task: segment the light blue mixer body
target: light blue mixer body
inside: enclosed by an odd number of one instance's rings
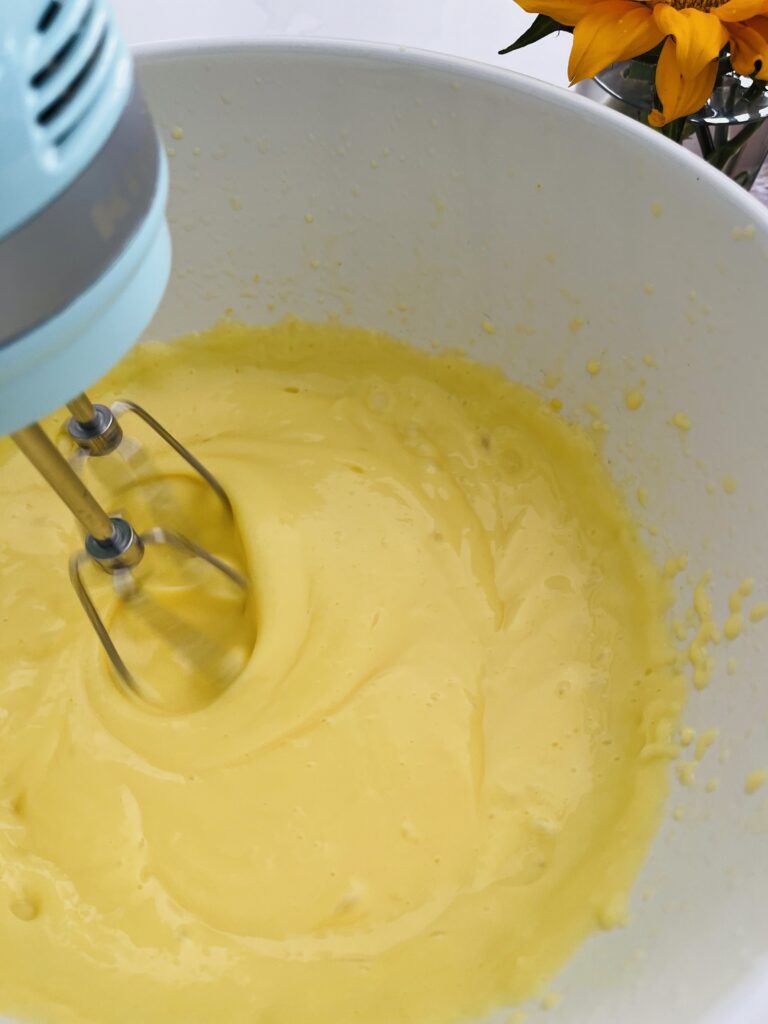
[[[135,81],[130,57],[105,0],[0,0],[0,435],[8,435],[70,511],[82,529],[83,546],[69,558],[69,574],[75,593],[103,648],[114,676],[130,696],[152,703],[154,690],[135,676],[121,656],[98,609],[88,578],[93,566],[114,578],[116,596],[132,608],[144,584],[135,574],[146,553],[160,548],[182,568],[194,560],[197,570],[215,574],[216,585],[234,588],[243,624],[243,646],[253,644],[246,575],[178,530],[164,517],[141,532],[89,488],[82,475],[85,464],[127,449],[136,454],[136,440],[124,438],[120,416],[136,417],[214,493],[234,530],[233,510],[223,486],[197,458],[147,410],[124,397],[109,406],[91,400],[85,391],[122,357],[146,328],[166,287],[170,266],[170,239],[165,217],[168,182],[167,165],[159,138]],[[172,629],[158,632],[171,651],[174,674],[217,645],[199,641],[197,625],[185,624],[174,607]],[[68,409],[69,456],[36,420],[66,405]],[[223,685],[231,680],[234,663],[227,650],[203,667]],[[195,578],[195,603],[201,600],[198,574]]]
[[[12,433],[63,405],[103,375],[134,343],[151,319],[165,289],[170,266],[170,240],[165,218],[168,178],[164,153],[135,83],[131,58],[106,0],[8,0],[0,5],[0,434]]]

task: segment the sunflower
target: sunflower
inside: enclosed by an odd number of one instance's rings
[[[658,128],[697,111],[706,103],[714,88],[721,53],[727,46],[733,71],[751,78],[768,79],[768,0],[517,0],[524,10],[549,17],[561,26],[573,28],[573,43],[568,70],[571,84],[594,76],[613,63],[638,57],[661,46],[655,76],[655,85],[660,107],[651,112],[648,123]]]

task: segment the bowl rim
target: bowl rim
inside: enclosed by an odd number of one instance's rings
[[[131,47],[138,70],[171,59],[215,60],[235,56],[262,55],[313,56],[346,60],[367,60],[389,65],[396,64],[453,74],[462,79],[487,83],[525,95],[531,95],[563,113],[633,140],[631,145],[642,146],[643,155],[678,164],[689,171],[692,181],[710,187],[724,198],[742,209],[750,224],[768,234],[768,208],[755,197],[700,157],[645,125],[573,91],[516,71],[477,60],[426,49],[402,45],[328,37],[281,36],[246,39],[226,37],[210,39],[179,39],[138,44]]]

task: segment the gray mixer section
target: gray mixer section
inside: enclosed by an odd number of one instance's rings
[[[118,258],[147,215],[158,186],[161,163],[158,137],[143,99],[135,87],[121,117],[103,148],[75,181],[33,218],[0,241],[0,349],[17,340],[60,312],[92,286]]]

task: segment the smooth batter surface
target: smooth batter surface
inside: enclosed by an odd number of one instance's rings
[[[625,898],[657,824],[666,787],[665,751],[676,724],[683,692],[664,622],[666,592],[590,442],[531,393],[457,356],[432,358],[363,331],[289,323],[261,332],[225,324],[203,338],[137,349],[97,393],[142,401],[194,449],[224,483],[235,505],[253,588],[250,612],[258,640],[246,668],[233,685],[200,701],[161,678],[152,682],[172,695],[173,713],[160,713],[128,697],[114,681],[68,584],[66,559],[79,538],[67,515],[5,441],[0,452],[0,1010],[37,1021],[131,1024],[448,1024],[527,997],[540,987],[588,931],[621,921]],[[209,617],[222,630],[228,615],[223,597]],[[189,482],[191,515],[205,505]]]

